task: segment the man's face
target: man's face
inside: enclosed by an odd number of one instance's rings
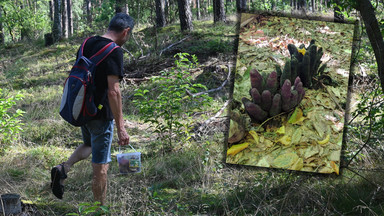
[[[119,42],[118,45],[122,46],[125,42],[129,40],[131,32],[131,29],[129,28],[126,29],[122,31],[124,32],[121,32],[120,38],[118,42]]]

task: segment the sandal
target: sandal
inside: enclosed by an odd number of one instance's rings
[[[61,170],[57,167],[53,167],[51,171],[51,188],[53,193],[57,198],[62,199],[64,192],[64,184],[63,186],[60,182],[61,179],[66,179],[67,177],[64,167],[64,163],[62,163],[61,165],[60,163],[61,169]]]

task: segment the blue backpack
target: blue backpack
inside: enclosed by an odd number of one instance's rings
[[[75,126],[81,126],[85,124],[96,116],[97,112],[102,109],[102,105],[96,105],[94,102],[94,95],[95,89],[94,80],[95,72],[97,65],[101,63],[114,49],[118,47],[114,42],[111,42],[105,46],[93,56],[89,58],[83,56],[83,50],[85,44],[89,38],[87,38],[80,47],[78,58],[71,70],[69,75],[64,84],[63,96],[62,97],[60,109],[60,114],[66,121]]]

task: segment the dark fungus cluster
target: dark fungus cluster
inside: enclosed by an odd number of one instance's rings
[[[320,66],[323,53],[322,48],[318,49],[315,44],[315,40],[312,40],[307,48],[303,43],[298,49],[295,45],[291,44],[288,45],[288,49],[291,56],[286,62],[283,70],[281,70],[280,66],[276,66],[276,70],[268,75],[263,76],[255,69],[250,69],[250,79],[252,87],[250,91],[251,100],[245,97],[241,98],[246,111],[252,120],[259,123],[265,121],[268,117],[272,117],[282,112],[290,111],[298,105],[299,105],[305,94],[305,91],[303,87],[312,88],[315,78],[323,74],[326,64]]]

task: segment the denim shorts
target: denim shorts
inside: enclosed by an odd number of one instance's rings
[[[114,121],[112,120],[92,120],[81,127],[84,144],[92,147],[92,162],[99,164],[105,164],[111,162],[111,147],[113,135],[113,131]]]

